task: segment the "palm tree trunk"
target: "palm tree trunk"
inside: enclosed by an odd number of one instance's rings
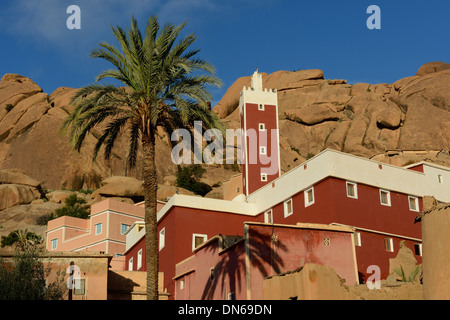
[[[155,161],[155,137],[153,132],[149,132],[151,133],[142,137],[143,157],[143,181],[145,201],[146,254],[147,278],[147,300],[158,300],[158,270],[159,258],[157,226],[157,179]]]

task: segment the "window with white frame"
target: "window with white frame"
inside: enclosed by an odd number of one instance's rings
[[[346,182],[346,189],[347,197],[353,198],[356,199],[358,198],[357,189],[357,184],[355,183],[350,182]]]
[[[272,224],[273,222],[273,213],[272,209],[269,210],[264,213],[264,221],[265,223],[269,223]]]
[[[192,241],[192,250],[193,250],[205,242],[206,242],[207,238],[207,235],[203,234],[193,234]]]
[[[267,150],[265,146],[260,146],[260,154],[262,155],[266,155],[267,154]]]
[[[409,196],[408,195],[409,209],[412,211],[418,212],[419,210],[419,202],[417,197]]]
[[[137,270],[138,270],[142,267],[142,263],[143,253],[142,249],[140,249],[137,254]]]
[[[393,245],[393,239],[391,238],[384,238],[384,242],[385,250],[391,252],[395,251],[394,250]]]
[[[55,250],[57,248],[58,244],[58,239],[56,238],[57,239],[52,239],[51,242],[51,246],[52,250]]]
[[[314,188],[309,188],[311,189],[307,189],[304,193],[304,197],[305,207],[309,206],[315,203],[314,190]]]
[[[130,226],[130,225],[122,223],[121,222],[120,230],[121,234],[125,234],[128,229]]]
[[[182,279],[180,281],[180,290],[183,290],[185,287],[185,281],[186,280]]]
[[[265,131],[265,124],[263,123],[259,123],[259,127],[258,125],[259,129],[259,131]]]
[[[354,235],[354,240],[355,246],[361,246],[361,236],[360,232],[355,232]]]
[[[268,181],[267,174],[268,173],[261,173],[261,181]]]
[[[164,228],[160,230],[159,235],[159,250],[162,250],[164,248],[165,244],[165,228]]]
[[[133,271],[133,257],[131,257],[128,262],[128,271]]]
[[[293,211],[292,199],[290,199],[284,202],[284,216],[285,218],[291,215],[292,215]]]
[[[102,233],[102,223],[99,223],[95,225],[95,234],[97,235]]]
[[[415,255],[420,256],[422,256],[422,244],[420,243],[415,243],[414,246]]]
[[[380,190],[380,203],[383,205],[387,206],[391,206],[391,203],[390,192],[385,190]]]
[[[263,111],[264,111],[264,105],[263,104],[259,104],[258,109],[258,110]]]

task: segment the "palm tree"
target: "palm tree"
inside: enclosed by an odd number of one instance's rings
[[[157,181],[155,159],[155,147],[157,127],[161,127],[170,134],[177,128],[193,129],[193,120],[201,120],[204,128],[217,128],[223,131],[223,126],[207,104],[212,99],[207,86],[221,86],[221,82],[215,75],[214,67],[206,61],[195,57],[199,51],[188,49],[197,38],[194,34],[190,34],[176,41],[186,23],[176,26],[168,24],[161,28],[156,16],[151,16],[148,20],[144,36],[140,32],[136,19],[132,16],[130,30],[123,30],[120,26],[112,27],[112,31],[120,46],[116,47],[106,42],[101,42],[98,48],[91,51],[91,57],[104,59],[113,65],[113,69],[105,71],[97,76],[96,83],[82,88],[75,93],[72,100],[74,107],[61,128],[69,135],[69,139],[76,150],[80,151],[84,139],[92,129],[102,123],[106,125],[93,150],[94,162],[103,145],[104,160],[108,160],[117,137],[126,129],[130,133],[127,161],[129,168],[135,167],[139,148],[142,147],[143,183],[145,194],[146,261],[147,271],[147,299],[158,300],[158,244],[156,211],[157,199]],[[123,86],[98,83],[105,78],[111,78],[119,81]]]

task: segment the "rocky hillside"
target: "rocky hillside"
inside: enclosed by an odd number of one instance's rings
[[[439,62],[431,62],[420,67],[415,75],[399,80],[392,84],[370,84],[366,83],[350,84],[345,80],[326,79],[322,70],[279,71],[269,75],[263,73],[263,87],[278,89],[280,137],[282,171],[286,172],[325,149],[329,148],[398,165],[404,165],[422,160],[450,166],[450,64]],[[77,89],[69,88],[59,88],[49,95],[30,79],[20,75],[6,74],[0,80],[0,236],[19,226],[42,234],[46,227],[36,225],[37,219],[64,205],[64,198],[79,189],[97,189],[93,194],[77,193],[90,204],[110,196],[129,202],[141,201],[143,195],[140,181],[140,165],[132,172],[126,170],[127,132],[123,133],[115,148],[113,158],[109,163],[99,157],[96,163],[92,163],[92,150],[101,128],[96,129],[86,140],[81,153],[75,152],[59,130],[71,109],[70,98]],[[193,193],[174,186],[177,168],[170,159],[171,148],[169,137],[161,131],[157,141],[158,180],[159,186],[158,195],[161,201],[177,192],[188,194]],[[238,105],[240,92],[244,86],[250,86],[250,76],[237,79],[213,110],[229,128],[239,128]],[[207,170],[201,181],[214,188],[207,197],[220,198],[222,194],[221,183],[237,173],[238,166],[204,166]]]
[[[401,79],[394,83],[370,84],[366,83],[348,84],[346,80],[326,79],[322,70],[302,70],[295,72],[279,71],[269,75],[263,73],[263,87],[274,88],[278,90],[280,135],[282,170],[287,171],[312,156],[327,148],[401,165],[423,159],[444,164],[449,163],[448,151],[450,147],[450,64],[439,62],[433,62],[424,65],[418,69],[416,75]],[[243,86],[250,86],[250,76],[238,79],[228,90],[221,101],[213,109],[229,128],[239,127],[238,108],[239,95]]]

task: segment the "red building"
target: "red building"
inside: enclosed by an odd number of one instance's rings
[[[432,195],[439,201],[450,202],[450,169],[427,163],[422,163],[405,168],[390,165],[328,149],[281,176],[278,170],[262,179],[261,170],[268,167],[279,168],[279,151],[270,144],[279,144],[273,138],[265,143],[266,150],[277,150],[270,154],[275,164],[243,162],[243,176],[244,194],[231,201],[181,195],[174,195],[158,213],[159,251],[160,272],[164,273],[164,289],[171,294],[171,299],[175,298],[175,280],[180,278],[175,265],[190,257],[198,246],[219,235],[244,236],[244,223],[256,222],[268,225],[296,225],[300,223],[313,223],[352,228],[358,278],[361,283],[366,279],[368,266],[375,265],[380,266],[382,278],[387,277],[389,270],[389,259],[396,256],[400,241],[404,240],[407,246],[415,252],[417,261],[421,264],[421,226],[415,223],[415,218],[422,207],[422,196]],[[247,103],[247,94],[242,94],[241,102],[244,118],[242,126],[254,127],[256,123],[265,123],[267,128],[277,128],[275,121],[257,120],[258,114],[265,119],[261,110],[251,110],[261,104],[256,100]],[[140,251],[145,254],[145,240],[143,235],[131,244],[127,244],[126,261],[138,259],[135,255]],[[276,92],[249,89],[257,99],[259,91],[265,101],[265,94],[276,94]],[[254,89],[263,88],[259,76],[256,72],[253,76]],[[262,103],[265,111],[276,110],[276,103]],[[244,160],[250,151],[245,144],[242,148]],[[296,263],[302,264],[301,256]],[[140,270],[146,267],[144,263]]]
[[[268,90],[263,88],[262,81],[262,75],[255,72],[251,79],[251,88],[244,88],[241,93],[239,106],[242,135],[242,163],[243,193],[247,196],[266,184],[274,180],[280,176],[280,170],[279,166],[280,162],[278,119],[278,106],[277,93],[275,89]]]
[[[244,223],[244,237],[229,237],[221,235],[212,238],[197,248],[191,257],[182,261],[176,265],[175,288],[175,300],[232,299],[243,300],[252,299],[263,300],[263,281],[265,277],[296,269],[308,263],[313,263],[331,266],[345,280],[347,285],[354,285],[358,280],[356,265],[356,258],[353,241],[353,229],[347,227],[312,224],[282,225],[278,224]]]

